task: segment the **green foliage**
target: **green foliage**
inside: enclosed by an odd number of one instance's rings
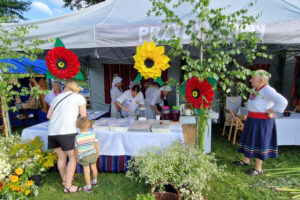
[[[202,189],[210,189],[207,185],[214,177],[222,177],[223,167],[218,167],[213,154],[205,154],[193,147],[191,148],[186,148],[181,142],[176,142],[163,149],[156,147],[150,147],[142,150],[133,158],[134,162],[129,161],[128,166],[129,170],[127,171],[126,176],[136,180],[143,181],[148,184],[154,184],[160,181],[170,182],[180,189],[181,194],[190,199],[202,199]]]
[[[26,40],[26,36],[29,32],[30,29],[37,29],[37,26],[33,25],[23,26],[17,26],[12,28],[8,28],[5,24],[0,24],[0,44],[1,42],[0,51],[0,59],[20,59],[23,57],[33,60],[37,59],[37,55],[43,53],[42,49],[38,48],[39,45],[44,43],[44,41],[35,38],[30,40]],[[16,68],[17,67],[9,63],[1,62],[0,65],[0,80],[1,78],[0,87],[1,94],[4,98],[4,109],[8,109],[7,103],[13,101],[16,95],[24,96],[29,94],[28,88],[24,87],[22,89],[20,83],[16,81],[11,81],[21,78],[32,77],[36,77],[37,73],[35,72],[28,65],[28,74],[13,74],[7,73],[10,67]],[[46,91],[43,91],[36,88],[32,90],[33,95],[37,96],[40,94],[45,94]],[[7,18],[0,18],[1,23],[5,22]],[[13,90],[14,86],[21,89],[19,91]],[[13,49],[12,46],[18,47],[17,49]]]
[[[104,0],[63,0],[64,2],[64,7],[69,7],[72,11],[75,8],[79,10],[84,7],[88,7],[92,5],[94,5],[101,2],[106,1]]]
[[[138,194],[136,200],[155,200],[155,195],[151,194],[147,193],[149,194]]]
[[[256,32],[252,31],[254,27],[253,24],[259,16],[247,16],[248,7],[229,14],[225,12],[225,8],[209,8],[209,0],[180,0],[176,1],[166,0],[151,0],[153,7],[148,11],[148,15],[153,14],[156,16],[164,16],[162,22],[166,24],[165,28],[171,39],[168,40],[164,39],[157,41],[161,45],[166,45],[170,47],[168,54],[171,57],[181,56],[185,63],[181,69],[185,71],[184,78],[185,81],[193,77],[198,77],[213,78],[217,80],[217,87],[221,89],[226,93],[231,93],[233,88],[236,92],[245,98],[244,91],[251,91],[245,83],[247,78],[251,73],[248,67],[257,57],[266,58],[272,58],[266,53],[267,47],[258,43],[263,43]],[[191,54],[185,47],[182,42],[182,38],[174,34],[170,27],[171,24],[176,24],[185,34],[191,40],[190,45],[192,49],[196,49],[200,50],[199,57],[194,58]],[[191,8],[194,18],[184,22],[176,13],[176,8],[183,7]],[[241,63],[240,60],[245,60],[245,63]],[[253,6],[253,3],[250,3],[249,7]]]
[[[31,3],[30,1],[16,0],[1,0],[0,5],[0,17],[6,17],[5,22],[13,22],[18,20],[19,19],[23,20],[25,19],[22,14],[24,12],[29,10],[30,8]]]
[[[50,150],[46,151],[42,151],[43,143],[38,136],[33,139],[34,140],[30,140],[25,143],[18,143],[14,144],[9,153],[10,162],[12,163],[11,165],[14,169],[16,168],[20,168],[24,169],[24,174],[27,174],[28,177],[33,176],[31,175],[39,174],[46,171],[50,168],[53,167],[57,160],[57,154]]]

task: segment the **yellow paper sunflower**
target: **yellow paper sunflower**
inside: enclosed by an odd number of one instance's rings
[[[149,43],[145,41],[142,46],[137,47],[137,50],[136,55],[133,56],[135,63],[134,68],[137,69],[140,74],[146,79],[151,78],[155,79],[162,76],[161,75],[162,72],[171,66],[168,63],[170,59],[168,56],[164,55],[165,50],[164,46],[158,46],[156,47],[155,43],[153,41]]]

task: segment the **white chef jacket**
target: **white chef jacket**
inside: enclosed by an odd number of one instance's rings
[[[110,89],[111,101],[111,117],[120,118],[120,113],[121,112],[117,111],[117,106],[116,108],[115,102],[119,96],[120,97],[123,93],[123,92],[119,90],[116,86],[112,86],[111,91]]]
[[[148,92],[146,98],[145,103],[146,101],[146,108],[147,106],[146,115],[147,119],[155,119],[156,113],[154,109],[153,109],[151,105],[156,106],[156,104],[160,104],[158,105],[162,106],[164,105],[164,101],[165,100],[161,99],[161,92],[159,88],[155,88],[155,89]]]
[[[129,114],[138,114],[139,110],[139,104],[144,105],[145,105],[144,98],[143,94],[140,91],[135,98],[132,97],[131,90],[126,90],[121,96],[117,98],[117,102],[118,100],[124,107],[129,109]],[[123,113],[123,115],[128,116],[128,114],[127,113]]]

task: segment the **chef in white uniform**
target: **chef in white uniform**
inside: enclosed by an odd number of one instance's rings
[[[126,111],[121,113],[123,114],[123,117],[127,117],[129,115],[139,114],[139,107],[143,106],[145,105],[144,101],[144,97],[140,89],[139,85],[134,85],[131,89],[126,91],[115,101],[115,105],[122,110]]]
[[[115,76],[117,77],[114,77],[112,83],[112,87],[110,91],[111,99],[111,117],[120,118],[120,108],[115,105],[115,102],[119,96],[120,97],[123,93],[121,88],[122,82],[122,78],[118,77],[120,76]]]
[[[162,107],[164,105],[164,101],[167,96],[172,90],[170,86],[163,86],[165,87],[151,89],[151,91],[147,92],[146,101],[145,99],[147,109],[146,111],[146,115],[147,119],[153,119],[157,118],[154,116],[158,115],[161,115],[160,111],[158,110],[156,105],[158,104]]]

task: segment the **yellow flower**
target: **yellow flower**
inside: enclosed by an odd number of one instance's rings
[[[10,177],[10,181],[13,183],[18,181],[19,180],[18,176],[14,175],[11,175]]]
[[[27,196],[31,191],[30,190],[26,190],[25,195]]]
[[[29,187],[33,185],[33,181],[32,180],[28,180],[30,181],[27,181],[26,185]]]
[[[10,189],[14,190],[12,191],[17,191],[17,187],[13,185],[10,185]]]
[[[164,54],[164,50],[165,52],[164,46],[158,46],[157,48],[155,44],[152,40],[149,44],[146,40],[141,47],[137,47],[137,50],[136,55],[133,56],[135,63],[134,68],[137,69],[140,74],[146,79],[151,78],[155,79],[161,76],[162,71],[163,71],[170,67],[168,63],[170,59],[170,58],[165,55]]]
[[[23,174],[23,169],[21,168],[17,168],[15,171],[16,174],[20,176],[21,175]]]

